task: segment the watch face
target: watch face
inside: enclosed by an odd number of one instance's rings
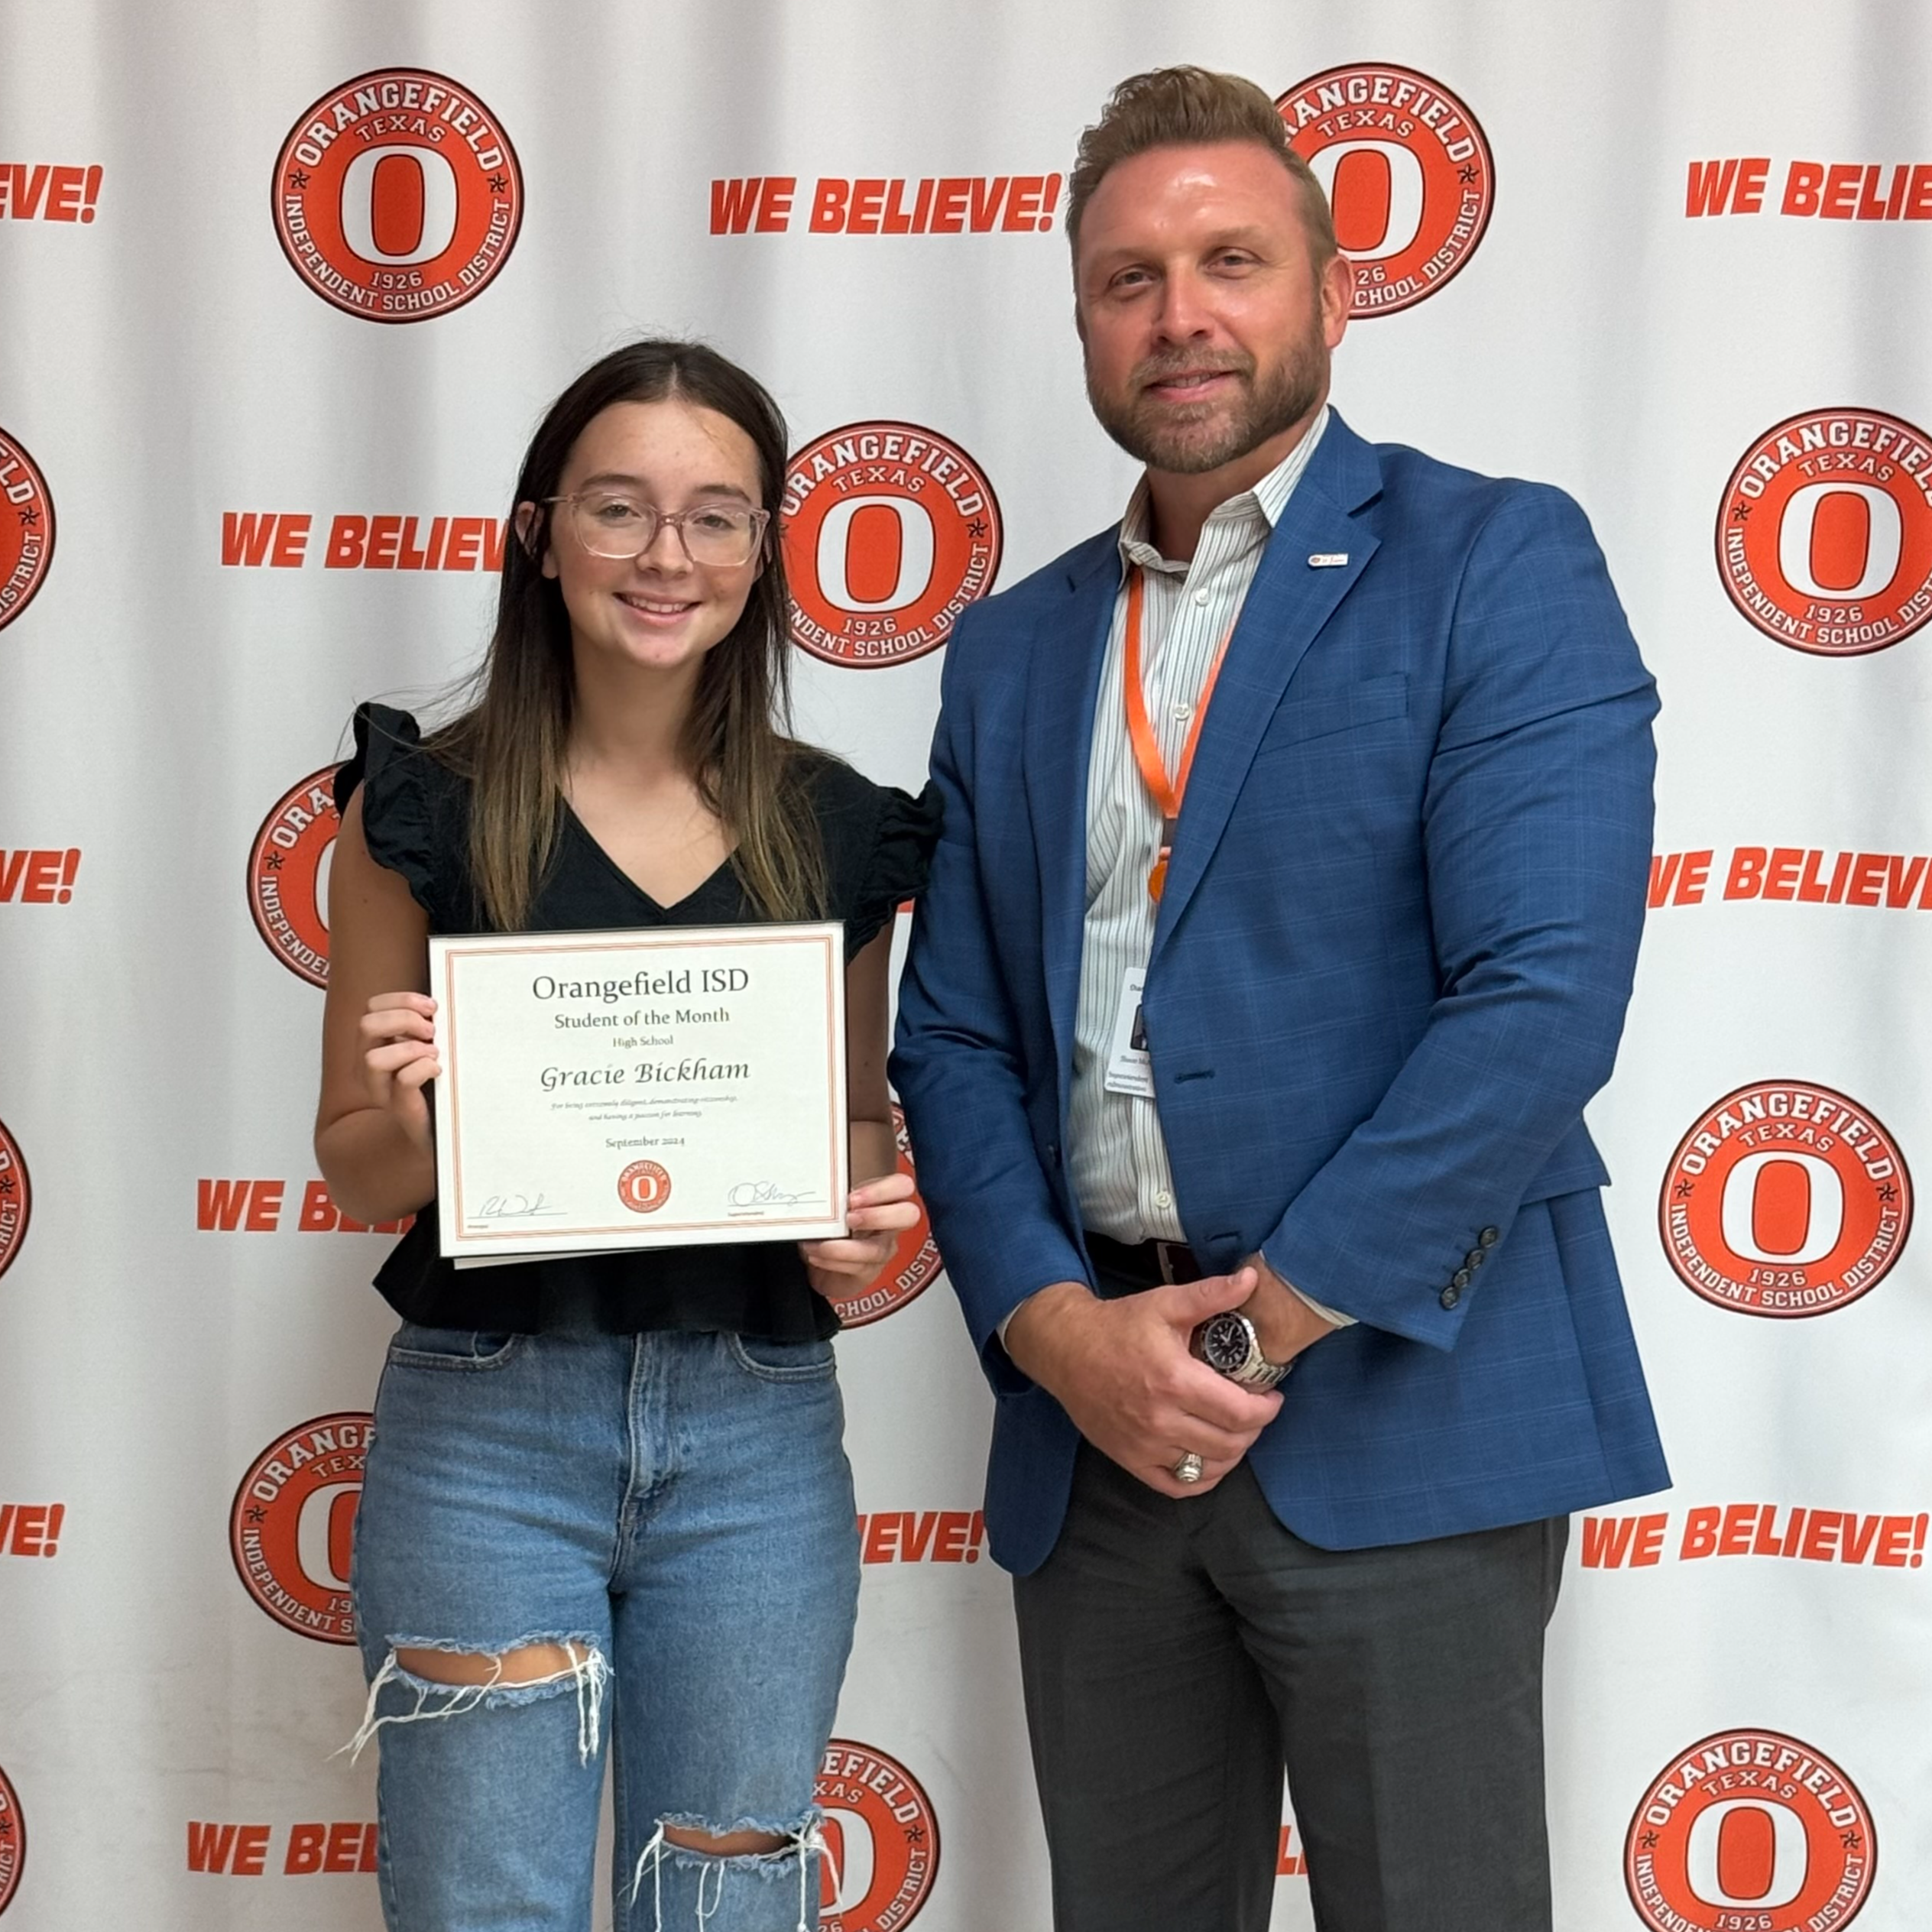
[[[1247,1363],[1252,1350],[1251,1334],[1247,1323],[1237,1314],[1225,1312],[1211,1318],[1204,1325],[1201,1336],[1202,1356],[1207,1364],[1224,1376],[1233,1376]]]

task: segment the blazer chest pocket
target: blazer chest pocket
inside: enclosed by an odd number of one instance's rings
[[[1340,732],[1407,716],[1409,679],[1405,673],[1396,673],[1363,680],[1350,686],[1296,697],[1291,689],[1261,741],[1257,756]]]

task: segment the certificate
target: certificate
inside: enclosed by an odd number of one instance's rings
[[[441,1075],[434,1085],[440,1250],[462,1264],[542,1254],[842,1235],[848,1185],[842,925],[831,922],[431,938],[429,960]]]

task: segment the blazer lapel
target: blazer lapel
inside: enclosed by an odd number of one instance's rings
[[[1085,906],[1087,789],[1094,710],[1107,640],[1120,579],[1117,532],[1108,532],[1068,566],[1067,600],[1037,627],[1032,642],[1025,713],[1023,768],[1041,890],[1043,979],[1061,1075],[1062,1110],[1068,1092]]]
[[[1224,831],[1260,741],[1307,649],[1365,568],[1379,541],[1352,513],[1379,492],[1379,468],[1372,449],[1334,416],[1269,539],[1239,618],[1201,732],[1156,927],[1152,955],[1155,960],[1186,908]],[[1346,556],[1346,563],[1312,563],[1311,558]]]

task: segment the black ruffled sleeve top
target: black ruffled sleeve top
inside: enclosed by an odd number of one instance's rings
[[[402,1316],[424,1325],[514,1333],[575,1327],[621,1333],[662,1328],[728,1331],[783,1341],[829,1334],[838,1324],[831,1306],[812,1291],[795,1243],[750,1242],[559,1258],[459,1270],[439,1254],[434,1202],[426,1204],[378,1272],[375,1285]],[[404,879],[437,935],[488,929],[468,867],[469,783],[423,750],[417,721],[407,713],[370,703],[355,714],[355,753],[336,776],[339,809],[361,787],[365,839],[373,858]],[[931,787],[918,799],[872,782],[829,755],[815,760],[808,781],[827,865],[828,917],[844,920],[848,961],[888,923],[900,904],[922,889],[940,819]],[[536,932],[741,923],[758,919],[729,861],[676,905],[660,906],[613,862],[566,806],[558,854],[533,904],[527,929]]]

